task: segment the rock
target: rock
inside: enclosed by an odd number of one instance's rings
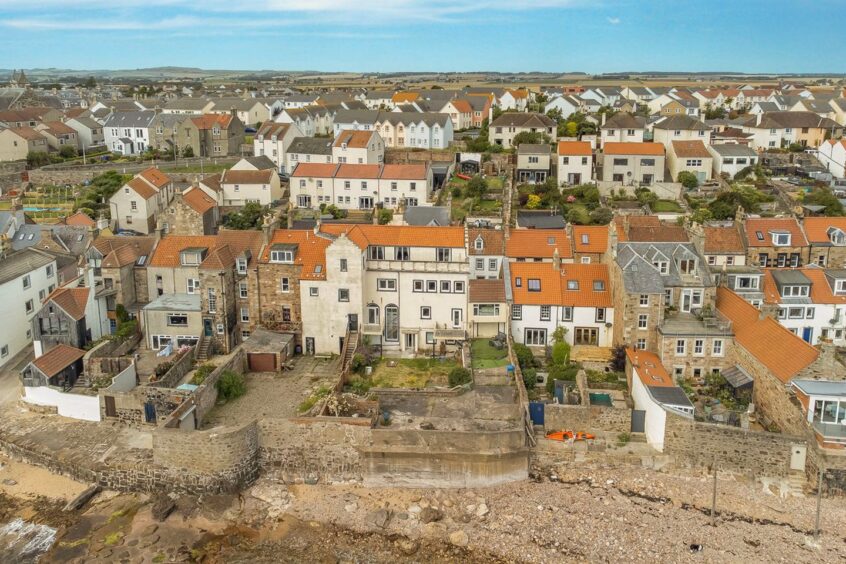
[[[449,541],[452,545],[460,547],[466,547],[469,543],[469,539],[467,533],[462,530],[458,530],[449,534]]]
[[[397,514],[397,518],[401,520],[408,520],[409,518],[409,514],[405,512],[401,512]]]
[[[426,508],[430,506],[430,504],[428,500],[426,499],[421,499],[418,504],[421,508]]]
[[[468,504],[470,505],[466,505],[465,508],[466,512],[471,514],[475,512],[477,507],[475,504]]]
[[[310,474],[304,479],[304,483],[308,485],[316,485],[319,481],[319,476],[318,476],[314,474]]]
[[[398,542],[398,547],[401,552],[406,556],[410,556],[416,553],[419,549],[419,543],[416,541],[408,539],[403,539]]]
[[[157,521],[162,522],[173,512],[176,507],[176,502],[167,496],[159,496],[154,501],[151,508],[152,517]]]
[[[154,534],[158,529],[158,525],[154,524],[149,524],[151,525],[146,526],[142,532],[143,537],[144,536],[148,536]]]
[[[427,523],[440,521],[443,517],[443,512],[437,509],[429,507],[423,509],[420,514],[419,518],[422,523]]]
[[[63,510],[67,512],[77,510],[81,508],[98,493],[100,492],[100,487],[97,485],[92,485],[87,488],[66,505]]]
[[[422,430],[433,430],[435,429],[434,425],[430,422],[424,422],[420,423],[419,428]]]
[[[476,512],[475,512],[477,517],[483,517],[489,513],[489,508],[484,502],[477,507]]]
[[[414,504],[410,506],[409,505],[408,512],[413,514],[417,514],[421,513],[422,509],[419,505]]]
[[[17,484],[17,483],[14,479],[6,478],[8,479],[3,479],[2,483],[5,485],[10,486],[18,485]]]
[[[350,513],[355,511],[359,508],[358,507],[357,503],[352,502],[354,503],[349,503],[344,506],[345,511]]]
[[[443,506],[449,508],[453,507],[454,503],[449,499],[445,499],[443,502]]]
[[[392,515],[392,511],[385,509],[381,509],[371,514],[370,519],[377,527],[381,528],[385,528],[389,522]]]
[[[153,536],[148,536],[143,539],[138,545],[141,549],[150,547],[156,544],[160,539],[159,535],[151,535]]]

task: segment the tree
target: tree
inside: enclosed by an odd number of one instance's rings
[[[714,107],[708,104],[705,109],[705,119],[708,120],[718,119],[722,119],[726,117],[726,110],[722,107]]]
[[[598,225],[607,225],[612,221],[613,217],[613,213],[610,208],[605,207],[601,207],[592,211],[590,214],[591,223]]]
[[[261,225],[264,215],[269,212],[269,208],[256,202],[248,202],[238,211],[230,213],[224,218],[224,226],[230,229],[239,230],[249,230],[258,229]]]
[[[692,214],[691,218],[692,222],[696,223],[703,224],[710,220],[714,219],[713,214],[709,208],[703,206],[699,208]]]
[[[379,210],[378,215],[378,221],[379,225],[387,225],[392,221],[393,217],[393,211],[390,209],[386,209],[384,208]]]
[[[487,181],[479,175],[474,175],[468,182],[466,186],[466,192],[469,197],[482,198],[486,193],[488,188]]]
[[[570,345],[564,340],[555,343],[552,348],[552,362],[554,365],[565,366],[569,363],[570,357]]]
[[[688,189],[692,189],[697,188],[699,184],[697,176],[693,173],[689,171],[681,171],[678,175],[677,180],[684,188]]]
[[[47,165],[51,162],[48,155],[46,152],[38,151],[28,153],[26,160],[28,165],[35,168]]]
[[[574,224],[583,225],[588,225],[590,222],[590,218],[586,210],[580,207],[572,207],[567,214],[567,221]]]
[[[189,145],[185,147],[184,147],[182,152],[182,156],[186,158],[190,158],[194,157],[194,155],[193,148]]]
[[[803,204],[818,205],[824,206],[824,214],[827,216],[840,216],[844,215],[844,209],[838,198],[827,188],[818,188],[809,193],[804,196]]]
[[[536,132],[524,131],[514,136],[511,143],[514,148],[524,143],[535,144],[550,143],[550,139],[547,135],[540,132]]]
[[[72,158],[77,156],[77,152],[76,148],[70,145],[63,145],[59,151],[59,155],[64,158]]]

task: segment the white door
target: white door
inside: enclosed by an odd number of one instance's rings
[[[690,312],[691,308],[692,294],[690,290],[684,290],[682,293],[681,311],[686,312]]]
[[[792,444],[791,451],[790,470],[804,471],[806,458],[806,445],[798,444]]]
[[[452,309],[452,317],[453,327],[460,328],[462,323],[463,314],[461,309]]]

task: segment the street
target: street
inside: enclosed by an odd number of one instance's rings
[[[0,371],[0,407],[18,401],[22,392],[19,376],[20,372],[33,357],[33,346],[29,345],[8,362]]]

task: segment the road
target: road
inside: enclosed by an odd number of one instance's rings
[[[19,400],[22,392],[19,375],[21,370],[33,357],[33,347],[30,345],[19,353],[0,369],[0,407],[13,403]]]

